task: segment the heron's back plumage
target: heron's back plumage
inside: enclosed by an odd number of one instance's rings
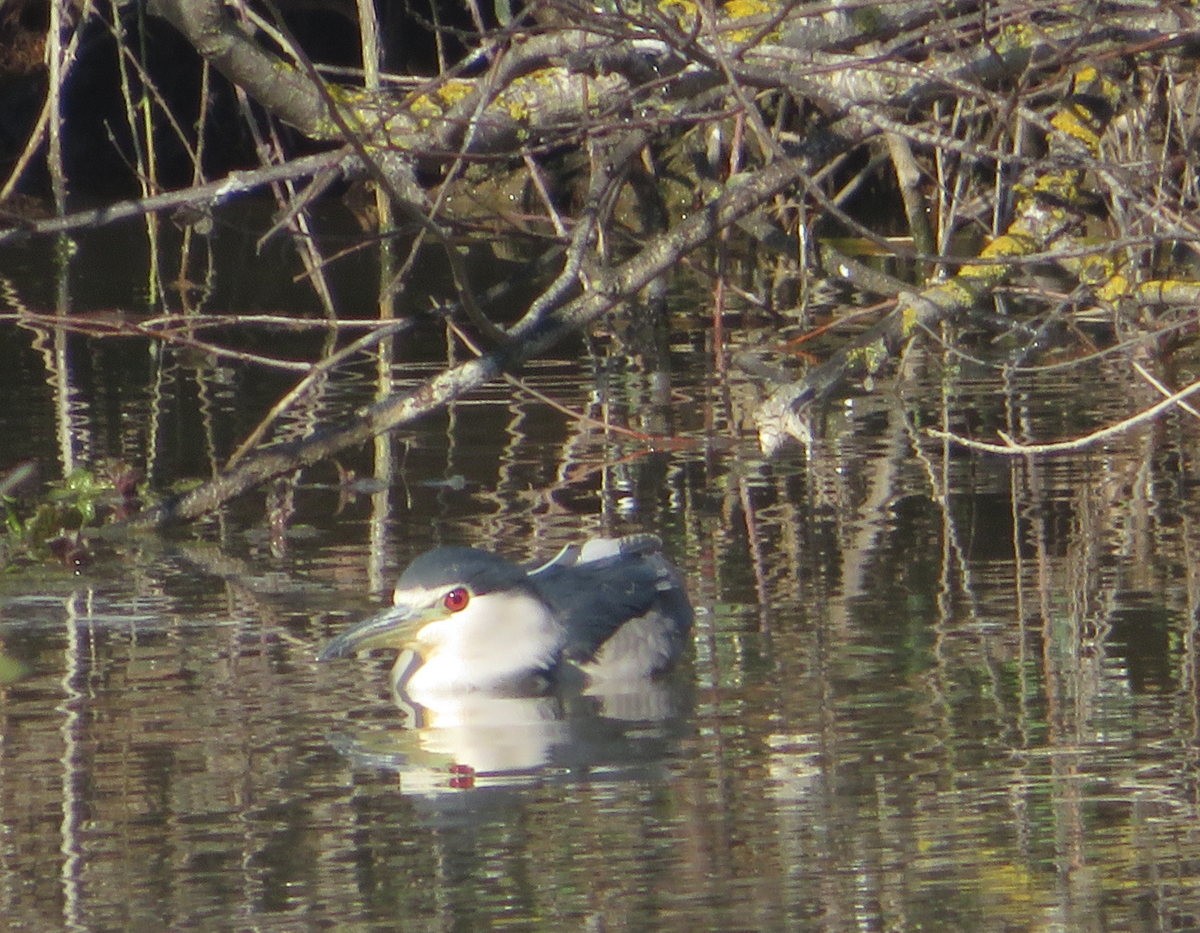
[[[617,539],[594,539],[570,555],[564,551],[554,560],[531,573],[528,579],[562,624],[566,634],[562,658],[581,667],[592,676],[649,677],[670,667],[682,651],[694,617],[681,574],[662,553],[660,540],[650,534]]]

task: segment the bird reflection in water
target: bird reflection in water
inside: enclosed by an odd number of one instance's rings
[[[364,649],[386,647],[399,650],[391,675],[393,694],[414,728],[399,737],[405,748],[381,749],[378,739],[340,743],[343,750],[361,763],[404,767],[429,761],[437,775],[448,761],[454,786],[472,785],[483,775],[511,777],[559,766],[568,768],[618,760],[634,752],[638,761],[678,725],[691,700],[683,678],[669,676],[687,646],[693,615],[681,575],[662,552],[661,541],[652,535],[636,535],[570,545],[542,565],[520,565],[485,551],[458,547],[439,548],[417,557],[399,578],[391,607],[341,633],[324,648],[318,659],[340,658]]]

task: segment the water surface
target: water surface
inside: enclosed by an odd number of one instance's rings
[[[648,442],[605,431],[502,384],[342,461],[360,482],[344,484],[332,464],[311,469],[186,530],[95,541],[95,560],[77,573],[50,565],[0,579],[0,645],[26,672],[0,690],[0,912],[13,928],[207,927],[741,929],[1183,929],[1200,925],[1197,759],[1197,427],[1183,415],[1073,458],[1012,462],[951,449],[921,432],[927,423],[985,434],[999,426],[1049,439],[1117,418],[1143,392],[1115,362],[1064,377],[1052,371],[1005,380],[986,370],[958,373],[951,393],[939,359],[920,355],[904,388],[835,403],[813,448],[764,463],[747,424],[757,390],[735,375],[728,392],[713,375],[706,328],[685,316],[661,365],[647,374],[608,336],[531,367],[522,378],[565,407],[673,440]],[[466,543],[532,559],[588,533],[657,532],[683,569],[699,614],[683,676],[650,696],[578,698],[472,711],[467,726],[417,729],[386,691],[387,657],[316,664],[314,655],[332,634],[381,603],[395,575],[414,554],[437,544]],[[3,325],[3,466],[35,456],[48,476],[115,456],[139,464],[157,487],[212,472],[292,377],[131,339],[109,343],[10,322]],[[348,417],[376,391],[369,360],[334,377],[280,429],[302,434],[321,419]],[[442,335],[429,329],[398,348],[393,375],[406,385],[433,371]],[[747,325],[734,340],[770,340]]]

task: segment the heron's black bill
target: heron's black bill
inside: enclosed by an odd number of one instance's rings
[[[419,625],[422,620],[419,613],[414,613],[408,606],[393,606],[351,627],[331,640],[318,655],[317,661],[323,661],[350,656],[359,651],[382,647],[401,648],[407,643],[415,622]]]

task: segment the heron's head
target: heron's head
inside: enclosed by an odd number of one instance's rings
[[[414,672],[408,663],[392,672],[395,678],[412,672],[405,686],[414,691],[457,692],[506,688],[554,667],[564,641],[564,631],[521,567],[497,556],[472,548],[444,547],[422,554],[402,573],[393,595],[393,605],[336,636],[319,655],[320,660],[343,657],[361,650],[384,648],[414,651],[424,662]]]

